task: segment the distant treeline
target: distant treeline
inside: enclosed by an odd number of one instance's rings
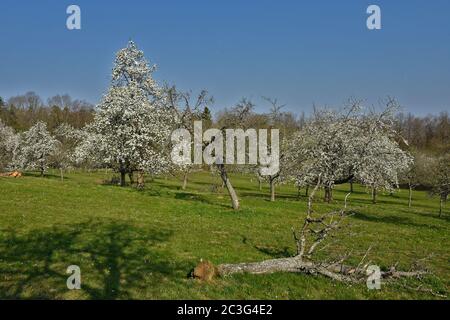
[[[50,131],[56,128],[63,123],[69,124],[75,128],[81,128],[93,120],[94,112],[94,105],[83,100],[73,99],[68,94],[60,95],[56,95],[48,99],[45,103],[38,94],[32,92],[28,92],[24,94],[12,97],[5,101],[0,97],[0,119],[5,124],[19,132],[26,131],[38,121],[42,121],[46,123]]]
[[[28,92],[24,94],[12,97],[5,101],[0,96],[0,121],[19,132],[27,130],[38,121],[42,121],[46,123],[50,132],[64,122],[76,128],[81,128],[93,120],[95,112],[95,106],[87,101],[71,98],[68,94],[52,96],[45,103],[40,96],[33,92]],[[409,144],[409,147],[429,153],[438,154],[444,154],[450,152],[450,117],[446,110],[437,115],[417,116],[410,113],[399,113],[396,118],[396,129]],[[306,120],[304,112],[300,116],[284,111],[278,121],[281,128],[302,128]],[[215,124],[221,125],[228,116],[229,110],[225,109],[216,115]],[[265,126],[266,115],[253,114],[255,127]]]
[[[407,114],[403,113],[398,114],[396,118],[396,129],[409,144],[413,148],[435,154],[445,154],[450,152],[450,119],[447,111],[443,111],[438,115],[428,115],[424,117],[416,116],[410,113]]]

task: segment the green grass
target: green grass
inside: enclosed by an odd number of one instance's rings
[[[364,284],[349,286],[322,277],[298,274],[238,275],[217,279],[208,284],[187,277],[190,270],[203,258],[216,263],[248,262],[291,255],[296,251],[290,227],[298,227],[305,214],[306,204],[304,195],[297,200],[297,190],[292,186],[283,185],[277,189],[277,202],[268,202],[268,189],[258,190],[257,181],[238,175],[231,177],[241,198],[242,209],[236,213],[230,209],[226,191],[212,192],[211,185],[220,183],[217,177],[205,172],[193,175],[186,191],[179,190],[181,182],[175,179],[156,179],[148,184],[144,191],[101,184],[110,176],[102,172],[69,174],[63,183],[56,175],[42,178],[30,174],[20,179],[0,177],[0,298],[77,299],[386,299],[437,298],[431,294],[408,289],[419,285],[416,280],[398,283],[382,284],[382,290],[368,290]],[[424,279],[426,286],[440,293],[448,294],[450,281],[450,252],[449,248],[450,212],[447,208],[442,218],[438,218],[438,201],[421,192],[414,192],[413,208],[407,207],[407,191],[402,190],[392,195],[380,195],[378,203],[373,205],[365,189],[357,187],[350,199],[350,207],[357,213],[348,219],[350,233],[343,232],[338,241],[319,253],[321,259],[331,259],[352,249],[352,256],[349,263],[357,264],[368,248],[373,246],[369,259],[383,269],[398,262],[400,268],[407,269],[418,259],[433,255],[425,264],[433,273]],[[81,266],[82,290],[67,290],[65,269],[72,264]],[[314,206],[318,212],[341,207],[349,186],[344,185],[337,188],[334,203],[327,204],[318,199]]]

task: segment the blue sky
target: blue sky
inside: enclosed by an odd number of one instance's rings
[[[122,1],[64,1],[58,0],[20,1],[2,0],[0,4],[0,95],[4,98],[31,90],[45,97],[64,92],[96,104],[107,88],[115,52],[132,38],[158,68],[155,78],[195,92],[205,88],[216,98],[215,109],[231,106],[243,96],[249,97],[257,103],[259,112],[267,109],[260,96],[278,97],[279,101],[287,104],[286,109],[299,113],[310,111],[313,103],[318,105],[339,106],[351,96],[366,99],[368,104],[374,104],[388,95],[396,97],[407,111],[422,114],[450,110],[450,0],[421,1],[417,0],[379,1],[352,0],[338,1],[333,0],[277,1],[260,0]],[[382,12],[382,31],[369,31],[366,27],[366,8],[371,4],[380,5]],[[82,30],[66,30],[66,7],[71,4],[80,5],[82,13]]]

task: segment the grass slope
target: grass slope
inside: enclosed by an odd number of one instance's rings
[[[382,285],[382,290],[368,290],[365,285],[348,286],[325,278],[299,274],[241,275],[218,279],[211,283],[203,283],[187,278],[188,271],[202,258],[217,263],[245,262],[292,255],[295,249],[290,227],[298,227],[305,213],[306,205],[305,196],[297,198],[297,189],[287,185],[277,188],[277,202],[268,202],[268,189],[258,190],[257,181],[244,176],[233,176],[233,181],[241,198],[242,208],[239,212],[231,211],[226,191],[213,192],[212,184],[220,185],[218,178],[207,173],[199,173],[192,177],[186,191],[180,190],[180,181],[173,179],[156,179],[148,184],[144,191],[101,184],[109,176],[103,172],[90,173],[72,173],[62,183],[56,175],[41,178],[31,174],[19,179],[0,177],[0,298],[79,299],[340,299],[396,299],[437,298],[431,295],[406,288],[419,286],[415,280],[394,284]],[[415,260],[434,254],[426,263],[434,273],[425,280],[434,291],[447,294],[450,282],[450,251],[448,247],[450,225],[448,208],[443,218],[438,218],[438,200],[429,198],[425,192],[414,192],[413,208],[407,207],[407,191],[403,190],[393,195],[380,195],[378,204],[373,205],[365,189],[357,187],[350,199],[350,206],[357,213],[349,219],[351,233],[346,232],[319,254],[325,259],[330,259],[351,249],[353,258],[348,262],[357,264],[369,246],[373,245],[369,259],[384,269],[397,261],[400,268],[408,268]],[[65,269],[72,264],[81,266],[82,290],[67,290]],[[329,205],[317,200],[315,207],[318,212],[341,207],[348,188],[345,184],[335,191],[335,202]]]

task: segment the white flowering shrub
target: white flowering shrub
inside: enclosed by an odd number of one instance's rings
[[[15,133],[13,129],[7,126],[0,120],[0,171],[3,170],[14,169],[15,165],[17,162],[17,157],[19,149],[20,143],[20,135]]]
[[[60,169],[61,175],[62,180],[63,178],[63,171],[67,169],[76,163],[76,157],[75,152],[78,145],[83,141],[84,135],[82,130],[76,129],[67,123],[63,123],[54,130],[53,134],[58,143],[57,147],[51,158],[51,166]]]
[[[17,166],[25,170],[39,170],[42,176],[48,168],[51,160],[51,158],[58,148],[59,142],[53,137],[51,135],[47,129],[47,125],[43,122],[39,121],[27,131],[22,134],[20,148],[17,159]]]

